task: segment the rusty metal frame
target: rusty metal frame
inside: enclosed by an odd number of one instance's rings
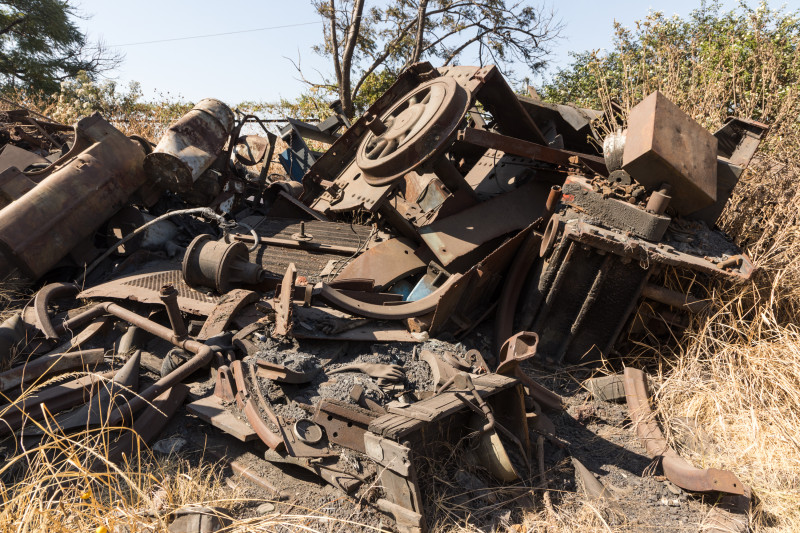
[[[496,149],[508,154],[516,155],[561,166],[575,167],[579,168],[581,163],[595,172],[604,175],[608,172],[602,157],[562,150],[489,131],[472,128],[466,128],[458,132],[458,140],[488,149]]]
[[[704,258],[684,253],[662,243],[652,243],[635,237],[631,237],[577,220],[565,224],[564,231],[564,236],[581,244],[587,244],[592,247],[636,260],[643,264],[650,265],[657,263],[702,272],[713,275],[725,277],[734,281],[746,281],[751,277],[755,269],[749,258],[744,255],[735,256],[723,262],[715,263]]]

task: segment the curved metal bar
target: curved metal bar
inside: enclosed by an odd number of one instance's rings
[[[717,491],[740,495],[744,495],[745,485],[731,472],[714,468],[699,469],[692,466],[668,445],[655,420],[654,415],[650,408],[645,374],[640,369],[626,368],[624,372],[625,392],[631,418],[639,438],[643,443],[652,458],[662,458],[662,467],[667,478],[677,486],[686,490],[702,492]]]
[[[243,410],[249,424],[264,443],[272,449],[276,450],[284,444],[283,439],[271,430],[266,422],[262,417],[256,404],[249,392],[250,388],[248,387],[242,362],[237,360],[232,363],[230,367],[236,381],[237,393],[236,397],[238,406]],[[265,405],[265,410],[270,418],[274,418],[274,416]]]
[[[354,315],[382,320],[395,320],[421,316],[433,312],[436,308],[440,300],[446,293],[462,276],[461,274],[454,274],[447,279],[444,284],[431,294],[419,300],[390,306],[379,305],[365,302],[345,295],[326,284],[323,284],[319,297],[331,305]]]
[[[511,375],[522,361],[535,357],[539,339],[539,335],[533,332],[522,331],[508,338],[501,348],[498,354],[498,364],[496,372],[502,374]]]
[[[57,298],[77,295],[80,289],[76,284],[70,283],[53,283],[45,286],[38,291],[34,299],[34,309],[36,318],[37,326],[44,334],[47,339],[57,339],[59,335],[53,326],[48,314],[48,307],[51,300]]]
[[[494,353],[499,354],[503,345],[514,333],[514,321],[517,306],[522,289],[529,272],[534,263],[538,258],[542,235],[532,231],[519,248],[507,273],[497,309],[494,331]]]

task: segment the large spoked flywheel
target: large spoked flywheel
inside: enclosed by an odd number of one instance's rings
[[[469,105],[469,95],[453,78],[441,77],[424,83],[409,93],[380,117],[371,117],[370,130],[358,150],[356,162],[368,183],[375,186],[385,185],[401,177],[406,173],[417,168],[440,153],[452,140],[457,128]]]

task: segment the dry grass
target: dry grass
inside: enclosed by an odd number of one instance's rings
[[[674,418],[687,417],[696,421],[709,437],[704,453],[688,449],[682,451],[698,466],[729,468],[752,488],[757,501],[751,523],[757,530],[800,531],[800,353],[800,331],[797,327],[800,308],[800,230],[794,220],[800,200],[792,190],[787,198],[760,219],[761,224],[741,236],[751,239],[748,248],[759,270],[752,282],[739,287],[711,286],[714,313],[696,321],[675,349],[660,354],[656,402],[665,428]],[[745,196],[740,193],[739,203],[745,203],[742,212],[758,210],[749,202],[758,203],[759,196]],[[798,171],[786,168],[772,177],[778,180],[784,180],[787,172],[800,179]],[[756,188],[755,177],[752,172],[744,190]],[[727,214],[729,224],[734,220],[732,207]],[[762,232],[758,226],[770,228]]]
[[[128,429],[105,427],[66,434],[48,430],[40,443],[8,452],[8,459],[0,469],[0,531],[39,532],[110,531],[150,532],[165,531],[176,510],[189,507],[204,507],[228,521],[227,532],[322,531],[334,532],[378,529],[341,518],[334,518],[319,510],[294,506],[259,516],[251,510],[268,500],[247,498],[240,483],[226,484],[223,465],[204,457],[156,456],[139,440],[137,454],[116,464],[108,460],[110,446],[116,436]],[[51,421],[37,424],[39,428],[54,427]],[[278,510],[282,504],[274,502]]]
[[[687,416],[708,434],[708,446],[701,452],[695,449],[681,450],[696,466],[729,468],[752,487],[755,503],[750,525],[757,531],[800,531],[800,329],[800,193],[796,184],[800,183],[800,94],[798,82],[800,55],[786,53],[787,39],[769,39],[769,16],[752,12],[750,19],[741,19],[753,38],[753,53],[739,63],[718,55],[708,56],[700,51],[710,46],[708,37],[694,36],[692,53],[674,46],[653,27],[643,29],[646,59],[621,56],[629,84],[619,90],[599,82],[598,93],[606,100],[614,98],[628,109],[649,92],[659,89],[709,129],[720,123],[731,110],[722,103],[735,101],[739,117],[754,116],[771,124],[771,130],[751,168],[744,175],[720,220],[720,227],[743,246],[759,270],[750,282],[736,286],[706,280],[704,288],[714,301],[712,314],[697,319],[674,346],[644,350],[656,375],[654,393],[663,428],[675,419]],[[668,282],[686,289],[692,281],[673,275]],[[742,37],[732,34],[711,37],[738,43]],[[796,31],[790,39],[795,50],[799,45]]]

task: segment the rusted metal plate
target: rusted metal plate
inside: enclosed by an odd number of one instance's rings
[[[451,216],[437,221],[430,225],[420,229],[420,235],[431,250],[445,267],[454,263],[493,239],[525,228],[544,214],[546,201],[550,191],[550,185],[543,183],[531,182],[515,190],[501,195]]]
[[[484,201],[513,189],[533,176],[537,176],[542,172],[541,165],[529,158],[507,154],[499,150],[488,149],[468,172],[464,179],[473,188],[478,199]]]
[[[408,239],[402,238],[391,238],[372,247],[344,267],[336,278],[337,280],[356,279],[374,279],[375,290],[382,290],[398,280],[425,270],[427,263],[420,258],[419,246]]]
[[[252,226],[262,239],[278,239],[282,241],[291,241],[300,248],[304,243],[294,240],[294,235],[300,233],[300,223],[304,224],[306,233],[314,238],[308,242],[323,245],[339,246],[339,254],[352,253],[365,245],[372,230],[370,226],[315,220],[307,220],[254,216],[243,218],[242,223]],[[243,227],[236,231],[244,234],[250,232]]]
[[[244,307],[258,300],[258,294],[252,291],[241,289],[235,289],[222,296],[219,304],[215,307],[206,320],[200,332],[197,336],[197,340],[205,340],[221,334],[228,328],[233,317]]]
[[[298,306],[294,308],[295,322],[292,333],[294,337],[302,339],[317,339],[383,342],[423,342],[429,338],[427,334],[410,332],[396,322],[390,323],[355,317],[351,315],[338,310],[325,307],[306,307]]]
[[[270,279],[280,280],[290,263],[295,263],[299,276],[305,276],[312,284],[321,280],[321,273],[330,262],[334,261],[337,269],[345,265],[351,258],[367,248],[370,243],[371,227],[357,224],[348,224],[316,220],[304,221],[293,219],[254,216],[243,219],[242,223],[254,228],[260,239],[260,245],[250,252],[250,260],[262,266],[267,272]],[[242,226],[236,230],[235,237],[251,245],[253,239],[249,230]],[[312,238],[308,241],[300,241],[295,238],[301,231],[301,222],[304,226],[304,232]]]
[[[240,419],[230,412],[223,406],[221,401],[214,394],[210,396],[194,401],[186,405],[187,411],[197,416],[222,431],[235,437],[243,442],[247,442],[259,439],[256,433],[247,422]]]
[[[639,182],[649,189],[658,189],[663,182],[672,186],[670,206],[680,214],[688,214],[715,203],[717,191],[717,140],[713,135],[675,105],[657,90],[632,108],[628,117],[627,133],[623,155],[623,169]]]
[[[668,445],[656,422],[654,414],[650,408],[645,374],[640,370],[627,367],[624,372],[625,393],[632,421],[638,436],[652,458],[662,458],[662,467],[667,478],[676,485],[687,490],[700,492],[717,491],[740,495],[744,494],[745,486],[732,472],[712,468],[700,469],[693,467]]]
[[[312,208],[323,213],[348,211],[359,208],[372,212],[377,211],[397,184],[393,184],[382,186],[372,186],[361,178],[362,172],[353,161],[333,182],[326,190],[315,199],[311,205]],[[314,166],[310,172],[314,173]]]
[[[165,285],[172,285],[178,292],[178,306],[185,312],[207,316],[212,313],[221,300],[221,297],[192,288],[184,282],[181,270],[170,270],[123,277],[88,289],[78,294],[77,298],[106,298],[123,299],[151,304],[161,304],[159,293],[160,288]]]
[[[19,171],[23,171],[29,166],[35,164],[44,164],[49,166],[50,162],[42,156],[10,144],[8,144],[0,150],[0,171],[4,171],[12,167],[16,167]]]
[[[325,428],[328,441],[366,454],[366,449],[364,441],[364,435],[371,422],[379,416],[375,413],[369,410],[353,406],[347,403],[332,399],[324,399],[318,403],[316,412],[313,418],[314,422]]]

